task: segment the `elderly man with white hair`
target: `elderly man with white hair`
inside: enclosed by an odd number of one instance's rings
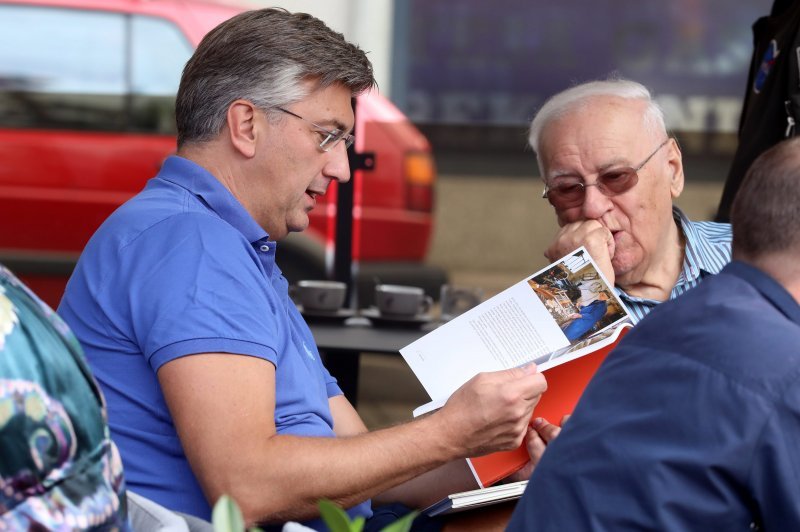
[[[659,303],[674,298],[695,286],[705,277],[717,273],[731,260],[731,233],[729,224],[690,221],[672,202],[683,191],[684,175],[680,148],[676,140],[667,134],[662,111],[644,85],[624,79],[611,79],[578,85],[555,95],[545,103],[531,124],[529,141],[537,156],[540,172],[545,185],[543,195],[554,207],[560,228],[545,254],[552,262],[580,246],[585,246],[638,321]]]

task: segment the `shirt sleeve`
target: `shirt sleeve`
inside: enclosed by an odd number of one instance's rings
[[[265,280],[264,272],[250,244],[233,228],[218,218],[204,214],[189,213],[174,216],[147,230],[132,242],[121,248],[117,283],[128,288],[118,294],[127,294],[129,301],[119,311],[130,313],[129,319],[133,326],[133,334],[154,371],[166,362],[184,355],[212,352],[234,353],[259,357],[276,364],[279,321],[269,316],[280,312],[274,292]]]
[[[322,368],[326,385],[328,399],[339,395],[345,395],[341,389],[338,385],[337,381],[328,371],[323,364]]]

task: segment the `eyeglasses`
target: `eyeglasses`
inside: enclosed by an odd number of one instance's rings
[[[638,183],[638,173],[655,155],[659,150],[669,142],[670,138],[666,138],[640,165],[634,168],[623,167],[610,170],[598,175],[597,182],[588,185],[578,177],[568,177],[560,180],[552,186],[546,184],[541,198],[547,198],[549,203],[557,209],[566,209],[576,207],[582,204],[585,200],[586,188],[592,186],[597,186],[599,191],[608,197],[619,195],[629,190]]]
[[[292,116],[310,124],[321,134],[321,140],[319,147],[323,152],[327,152],[337,145],[340,141],[344,141],[345,147],[348,148],[354,143],[355,137],[343,130],[337,128],[332,130],[323,127],[300,116],[295,113],[278,106],[272,108]]]

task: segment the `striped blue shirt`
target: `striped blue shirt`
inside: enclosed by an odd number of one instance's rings
[[[691,222],[677,207],[673,207],[673,214],[675,219],[679,224],[685,238],[685,254],[682,269],[676,284],[671,291],[670,299],[673,299],[699,284],[704,278],[718,273],[731,259],[731,247],[732,237],[731,226],[725,223],[707,222]],[[657,300],[637,297],[628,295],[621,289],[617,288],[618,293],[630,312],[633,323],[637,323],[657,305],[662,302]]]

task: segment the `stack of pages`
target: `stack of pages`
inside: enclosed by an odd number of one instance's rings
[[[434,516],[444,514],[456,512],[502,502],[518,499],[523,493],[528,481],[517,482],[452,494],[427,508],[423,512],[430,516]]]

